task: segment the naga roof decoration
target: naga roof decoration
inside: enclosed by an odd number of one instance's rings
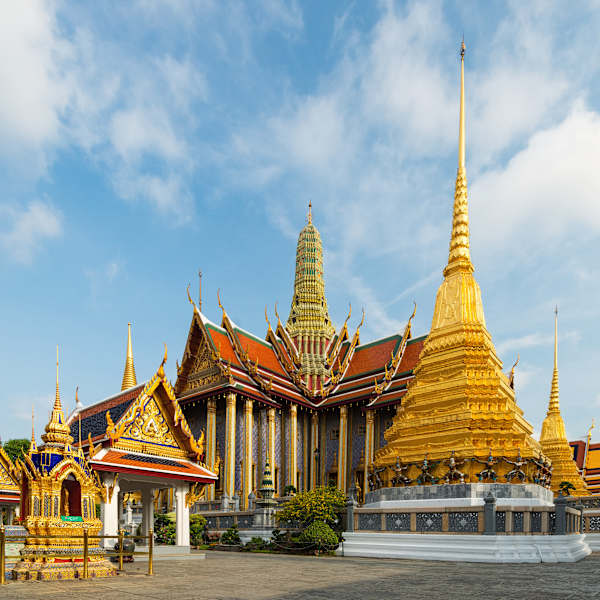
[[[0,445],[0,502],[18,502],[20,497],[20,479],[18,469]]]

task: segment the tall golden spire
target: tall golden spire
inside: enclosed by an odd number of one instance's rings
[[[43,441],[50,446],[58,446],[63,447],[74,442],[70,434],[70,428],[66,423],[60,398],[59,381],[59,368],[58,347],[57,345],[56,372],[56,387],[55,398],[52,413],[49,421],[45,428],[46,433],[41,436]]]
[[[442,461],[455,452],[456,456],[466,460],[465,473],[467,481],[478,482],[475,459],[485,458],[491,450],[494,456],[516,457],[519,451],[524,458],[538,457],[540,444],[531,437],[534,428],[524,419],[522,411],[516,403],[514,390],[505,374],[486,326],[480,288],[475,278],[469,250],[469,228],[466,165],[464,41],[460,53],[460,92],[458,158],[448,262],[443,272],[444,278],[437,293],[431,328],[414,372],[415,376],[385,436],[388,443],[377,452],[375,462],[378,466],[394,465],[396,461],[415,464],[428,452],[429,460]],[[509,468],[503,464],[498,476],[503,477]]]
[[[312,202],[313,201],[309,200],[308,215],[308,224],[312,224]]]
[[[557,327],[558,309],[555,308],[554,360],[549,404],[546,417],[543,422],[540,438],[540,442],[544,453],[551,460],[553,469],[552,474],[551,487],[554,492],[558,491],[561,482],[568,481],[576,487],[572,495],[588,495],[587,487],[572,458],[572,451],[569,445],[566,433],[565,425],[560,412],[559,399],[559,385],[557,355],[558,345],[558,331]]]
[[[132,348],[131,329],[131,323],[128,323],[128,332],[127,349],[126,360],[122,382],[121,391],[128,389],[137,385],[137,381],[135,372]]]
[[[448,264],[444,272],[444,276],[458,269],[474,272],[473,266],[471,262],[469,244],[469,227],[468,204],[466,169],[465,100],[464,71],[464,63],[465,45],[463,40],[461,47],[461,72],[460,95],[459,122],[458,165],[455,187],[452,234],[450,243]]]

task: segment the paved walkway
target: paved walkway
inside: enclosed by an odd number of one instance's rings
[[[141,598],[155,600],[231,600],[235,599],[262,600],[354,600],[381,599],[434,600],[439,599],[484,600],[600,600],[600,553],[574,564],[494,565],[470,563],[446,563],[404,560],[325,557],[320,558],[262,554],[207,552],[206,560],[188,561],[161,561],[156,563],[156,574],[153,578],[142,575],[148,563],[127,565],[127,576],[90,581],[10,583],[0,589],[0,599],[89,600],[135,600]]]

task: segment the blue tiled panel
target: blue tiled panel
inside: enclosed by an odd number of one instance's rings
[[[354,471],[357,467],[360,461],[361,455],[364,451],[364,433],[359,433],[362,424],[364,432],[365,417],[358,408],[354,407],[352,409],[352,470]]]

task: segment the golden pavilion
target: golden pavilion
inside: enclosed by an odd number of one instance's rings
[[[21,476],[21,518],[28,534],[24,547],[21,551],[22,558],[13,568],[13,578],[20,580],[30,579],[39,580],[72,579],[81,577],[83,573],[84,553],[83,535],[85,530],[91,536],[98,535],[103,524],[96,515],[96,500],[104,494],[97,475],[91,468],[83,453],[80,442],[76,448],[61,405],[58,378],[58,353],[57,349],[57,366],[56,393],[52,413],[42,438],[44,444],[38,448],[33,433],[29,452],[17,461]],[[116,575],[116,570],[106,558],[98,539],[90,539],[87,569],[90,577],[102,577]]]

